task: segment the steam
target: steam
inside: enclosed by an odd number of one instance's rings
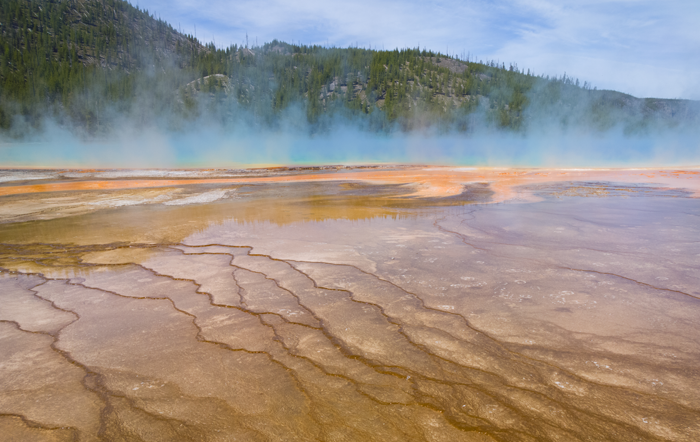
[[[114,103],[106,112],[110,116],[105,129],[89,135],[49,111],[39,125],[25,124],[17,117],[11,134],[0,135],[0,168],[214,168],[231,169],[273,165],[366,164],[384,163],[514,167],[643,167],[700,166],[700,128],[700,104],[688,102],[689,116],[680,116],[678,125],[661,124],[641,110],[617,113],[598,120],[590,111],[595,106],[593,93],[572,86],[560,89],[562,94],[574,94],[569,99],[553,102],[543,99],[548,82],[543,80],[530,91],[522,126],[517,130],[501,130],[493,122],[494,106],[483,98],[477,110],[440,125],[411,125],[422,130],[402,131],[401,122],[388,122],[383,112],[376,108],[369,116],[359,116],[345,109],[321,116],[319,121],[310,124],[305,106],[299,103],[274,113],[269,102],[243,106],[230,94],[222,97],[199,94],[195,111],[183,117],[182,108],[162,109],[162,97],[177,96],[177,88],[163,83],[149,96],[148,85],[159,83],[148,77],[138,89],[139,97],[129,109]],[[429,119],[415,110],[411,117],[415,123]],[[640,100],[624,95],[632,108]],[[513,91],[502,91],[507,98]]]
[[[57,125],[46,124],[41,136],[31,142],[13,141],[0,143],[0,163],[3,167],[76,168],[224,168],[230,169],[272,165],[353,164],[385,163],[517,167],[658,167],[700,165],[700,136],[693,130],[662,131],[641,135],[626,135],[622,128],[616,127],[601,133],[581,129],[563,130],[550,127],[519,134],[489,129],[477,130],[467,134],[457,132],[439,133],[422,132],[416,133],[376,133],[339,123],[327,132],[312,134],[305,130],[282,129],[263,131],[242,126],[228,127],[215,125],[179,132],[157,127],[138,128],[126,127],[105,139],[84,139]]]

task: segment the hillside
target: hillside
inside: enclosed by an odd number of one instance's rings
[[[255,48],[232,46],[223,50],[200,43],[194,36],[182,34],[167,23],[123,0],[5,0],[0,5],[0,130],[17,138],[41,127],[47,117],[74,130],[93,135],[107,133],[126,118],[144,125],[161,124],[180,129],[202,119],[230,126],[240,122],[274,127],[287,123],[320,131],[341,120],[372,130],[415,130],[433,127],[442,130],[468,131],[480,126],[516,131],[545,126],[570,127],[604,130],[621,125],[627,133],[699,124],[700,114],[698,103],[685,100],[640,99],[612,91],[600,91],[567,76],[552,78],[537,76],[516,66],[497,65],[492,62],[465,62],[428,50],[410,49],[389,51],[292,45],[276,41]]]

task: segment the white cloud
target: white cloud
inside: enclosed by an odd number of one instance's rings
[[[493,59],[552,75],[564,73],[588,81],[601,88],[612,88],[638,96],[679,97],[700,99],[700,33],[696,30],[700,19],[700,3],[696,0],[674,0],[661,2],[646,0],[585,1],[519,0],[475,1],[465,2],[449,0],[427,1],[378,1],[362,0],[335,2],[314,0],[290,1],[277,0],[251,1],[141,0],[140,4],[177,26],[179,22],[186,31],[192,33],[197,25],[197,36],[204,41],[215,39],[218,46],[244,42],[246,31],[251,42],[263,43],[276,38],[283,41],[342,46],[355,45],[378,48],[413,47],[418,45],[443,52],[470,53],[482,59]]]

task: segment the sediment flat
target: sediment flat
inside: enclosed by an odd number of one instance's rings
[[[19,440],[265,440],[440,441],[655,440],[692,441],[700,440],[700,346],[698,342],[700,306],[700,174],[696,169],[620,170],[504,169],[396,166],[349,169],[336,166],[314,170],[107,172],[13,171],[0,187],[0,349],[0,426],[7,437]]]

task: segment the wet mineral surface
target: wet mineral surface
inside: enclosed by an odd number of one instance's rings
[[[458,194],[417,194],[411,183],[354,180],[247,183],[199,183],[153,188],[33,192],[0,196],[0,213],[7,214],[0,229],[0,428],[3,440],[386,441],[601,441],[700,441],[700,200],[696,196],[698,174],[688,176],[689,186],[633,182],[620,174],[616,180],[594,176],[515,183],[501,199],[503,182],[464,182]]]

